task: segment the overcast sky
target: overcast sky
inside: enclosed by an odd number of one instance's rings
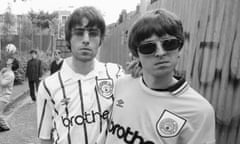
[[[138,3],[139,5],[140,1],[141,0],[25,0],[25,2],[22,2],[22,0],[16,0],[16,2],[13,1],[15,0],[0,0],[0,13],[2,14],[6,9],[8,5],[9,4],[10,4],[12,8],[12,12],[16,14],[20,14],[27,13],[31,8],[35,11],[37,11],[42,10],[51,12],[55,10],[68,10],[72,11],[75,8],[82,6],[94,6],[100,10],[104,16],[105,19],[107,24],[109,24],[117,21],[118,18],[120,13],[121,13],[122,9],[126,9],[128,13],[129,12],[135,10]]]

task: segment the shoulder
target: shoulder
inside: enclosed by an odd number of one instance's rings
[[[51,65],[55,64],[56,62],[54,59],[51,63]]]
[[[5,77],[9,77],[14,78],[15,76],[14,72],[10,70],[6,71],[3,75]]]
[[[45,78],[42,82],[44,85],[44,87],[48,87],[46,88],[53,90],[57,88],[58,86],[59,80],[58,73],[60,72],[56,72],[51,75]]]
[[[134,78],[129,74],[128,74],[124,75],[124,76],[119,78],[118,81],[119,83],[128,82],[129,80],[129,82],[137,80],[139,78]]]
[[[117,78],[116,85],[120,86],[129,87],[134,84],[139,82],[139,78],[134,78],[129,74],[127,75],[125,75],[121,77],[118,79]]]
[[[185,93],[186,96],[187,94],[187,98],[190,100],[192,107],[196,113],[196,114],[205,115],[214,115],[214,109],[212,105],[211,105],[207,99],[194,89],[190,87],[189,88]]]
[[[57,82],[59,78],[58,77],[58,73],[60,72],[55,72],[57,73],[54,73],[46,78],[45,77],[45,81],[44,79],[45,83],[47,83],[51,85],[51,84],[56,83],[56,80]]]
[[[122,69],[122,66],[118,64],[114,63],[103,63],[105,67],[109,70],[118,70]]]
[[[114,63],[105,63],[96,61],[96,68],[97,66],[96,70],[97,68],[99,72],[100,70],[102,73],[106,73],[108,75],[113,78],[118,78],[124,75],[125,73],[121,65]]]

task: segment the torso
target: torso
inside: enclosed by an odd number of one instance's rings
[[[51,77],[46,79],[46,85],[49,90],[51,94],[52,99],[55,104],[53,105],[54,113],[53,121],[55,124],[54,139],[60,144],[65,144],[69,143],[68,136],[70,134],[70,140],[72,144],[85,143],[92,144],[97,137],[102,131],[103,127],[110,115],[110,108],[112,104],[113,100],[112,94],[115,81],[117,77],[118,69],[117,65],[109,65],[105,68],[104,64],[100,64],[103,69],[97,72],[92,72],[86,76],[75,74],[73,79],[65,79],[63,75],[65,72],[61,70],[60,72],[54,73]],[[114,68],[114,69],[109,68],[111,67]]]
[[[125,78],[118,81],[114,95],[115,99],[113,107],[113,112],[109,130],[108,131],[108,138],[106,144],[124,144],[122,143],[140,144],[144,143],[151,144],[184,144],[184,140],[180,141],[183,138],[181,134],[184,131],[190,135],[183,137],[190,137],[193,132],[189,130],[194,121],[198,121],[197,119],[201,120],[201,114],[205,112],[205,109],[201,108],[202,106],[206,106],[207,110],[211,110],[211,106],[198,94],[190,88],[188,84],[181,85],[182,88],[178,88],[178,89],[174,95],[169,92],[160,92],[151,90],[144,86],[141,79],[134,79],[130,78]]]

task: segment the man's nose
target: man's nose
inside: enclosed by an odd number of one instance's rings
[[[165,54],[166,52],[163,48],[161,44],[161,42],[156,42],[157,50],[156,48],[155,56],[161,56]]]
[[[88,45],[90,40],[89,33],[88,31],[84,31],[82,42],[84,45]]]

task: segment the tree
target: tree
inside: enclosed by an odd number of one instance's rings
[[[53,24],[57,21],[54,20],[57,18],[58,14],[56,12],[50,13],[42,11],[41,11],[38,13],[37,13],[32,10],[31,10],[28,15],[29,15],[29,17],[33,24],[35,24],[35,25],[43,30],[44,29],[51,28],[51,24]]]
[[[16,23],[16,21],[15,17],[12,13],[11,11],[11,7],[9,6],[8,5],[7,11],[4,13],[3,18],[3,24],[2,29],[3,35],[6,35],[6,37],[4,37],[8,39],[6,39],[4,39],[8,41],[11,40],[10,34],[11,35],[13,33],[14,29],[13,29]]]
[[[40,37],[40,49],[42,49],[41,42],[43,33],[42,35],[42,32],[43,30],[48,29],[50,34],[56,34],[57,29],[56,26],[57,28],[57,23],[56,19],[58,15],[56,12],[50,13],[42,11],[38,12],[39,13],[32,11],[34,10],[31,10],[28,15],[34,27],[35,25],[38,29],[38,34],[39,32],[41,36]],[[32,36],[33,38],[33,35]]]
[[[33,30],[31,19],[30,21],[29,17],[23,15],[20,22],[19,33],[19,47],[20,47],[22,51],[29,51],[27,50],[31,49],[31,45],[32,37]]]

